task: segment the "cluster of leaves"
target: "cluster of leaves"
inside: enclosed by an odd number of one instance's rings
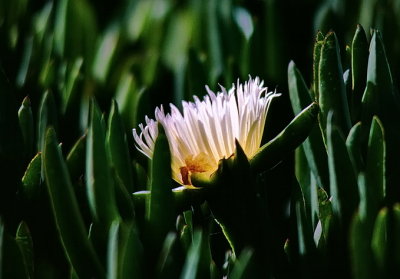
[[[304,260],[304,270],[310,279],[316,270],[330,270],[333,277],[349,274],[353,274],[355,278],[387,278],[399,276],[400,252],[400,240],[398,236],[400,232],[399,175],[398,168],[400,161],[398,146],[400,131],[396,112],[400,107],[399,93],[394,83],[380,32],[373,29],[369,42],[362,27],[358,26],[351,44],[346,49],[347,66],[342,66],[337,37],[332,31],[327,34],[318,33],[314,47],[313,80],[311,88],[307,87],[299,71],[292,61],[289,66],[288,75],[290,98],[295,113],[313,100],[320,104],[319,127],[315,127],[296,154],[296,173],[301,189],[296,202],[297,229],[298,233],[296,255]]]
[[[375,26],[384,32],[389,57],[400,57],[397,38],[400,28],[396,20],[400,7],[396,1],[286,1],[223,1],[124,0],[116,1],[64,0],[54,1],[0,0],[0,199],[0,277],[7,278],[103,278],[200,278],[211,277],[248,278],[259,271],[250,264],[257,253],[245,247],[235,256],[204,200],[204,193],[172,188],[166,139],[159,137],[151,167],[134,149],[130,130],[144,120],[144,115],[151,115],[154,106],[171,101],[178,105],[182,99],[190,99],[192,94],[204,94],[204,83],[213,87],[219,82],[228,86],[237,78],[259,75],[271,84],[286,88],[285,68],[289,57],[307,66],[308,38],[312,38],[313,28],[325,30],[334,26],[345,37],[349,37],[357,18],[342,20],[352,14],[359,14],[358,19],[366,27]],[[291,160],[286,160],[271,170],[256,177],[263,208],[262,219],[255,215],[247,221],[259,222],[268,233],[267,274],[290,277],[304,273],[306,277],[319,271],[336,270],[362,278],[393,271],[398,263],[398,241],[394,236],[398,230],[399,213],[396,166],[397,162],[396,101],[390,97],[395,91],[379,33],[372,37],[370,51],[363,31],[358,30],[352,45],[346,52],[344,83],[336,38],[331,34],[318,36],[315,49],[314,80],[310,90],[292,63],[289,68],[289,86],[295,115],[315,100],[321,104],[321,132],[315,127],[309,139],[297,153],[296,172],[301,188],[297,186]],[[278,111],[283,102],[278,99],[270,111],[281,116],[268,124],[266,139],[273,138],[291,113]],[[305,24],[295,32],[296,48],[290,48],[284,43],[293,26],[288,17]],[[145,201],[130,193],[152,189],[151,198]],[[277,138],[281,148],[293,143],[287,136]],[[237,226],[245,234],[252,233],[249,228]],[[307,7],[303,14],[296,11],[303,5]],[[397,60],[393,59],[394,72],[398,72]],[[290,214],[286,214],[287,203],[292,204]],[[236,186],[242,180],[230,178]],[[351,258],[342,257],[349,250]],[[312,239],[316,226],[318,234]],[[270,154],[279,154],[281,149]]]

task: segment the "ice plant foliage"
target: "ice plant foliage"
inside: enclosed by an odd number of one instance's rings
[[[169,142],[172,158],[172,165],[173,179],[182,184],[187,185],[191,184],[190,175],[195,172],[209,174],[217,170],[219,159],[231,157],[235,150],[235,139],[237,139],[248,158],[252,158],[260,146],[267,113],[271,100],[280,94],[273,92],[267,92],[267,88],[263,86],[263,82],[257,76],[255,80],[251,78],[243,84],[237,83],[228,91],[221,86],[221,92],[215,93],[206,86],[208,94],[201,101],[196,95],[193,102],[182,101],[183,115],[174,104],[170,104],[171,113],[165,113],[163,107],[156,108],[155,113],[156,121],[146,117],[146,126],[140,123],[139,127],[141,131],[139,136],[137,129],[133,129],[133,135],[137,145],[137,149],[148,157],[152,158],[154,146],[158,134],[157,121],[163,126]]]

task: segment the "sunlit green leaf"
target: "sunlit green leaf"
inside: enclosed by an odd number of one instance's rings
[[[357,180],[354,167],[353,166],[343,137],[341,133],[335,125],[332,118],[336,116],[331,113],[328,117],[327,132],[328,161],[330,178],[330,193],[332,196],[332,208],[335,215],[337,216],[344,226],[348,225],[358,205],[359,200]]]
[[[31,161],[28,166],[22,178],[22,193],[21,193],[27,200],[34,201],[39,197],[41,190],[42,190],[40,186],[42,169],[42,158],[41,153],[39,153],[35,155],[35,156]]]
[[[313,127],[308,138],[307,138],[302,145],[308,164],[313,174],[317,180],[318,185],[327,189],[329,184],[326,150],[324,146],[321,133],[318,127]],[[311,103],[311,95],[306,85],[300,72],[296,67],[294,63],[290,61],[288,71],[288,78],[290,99],[294,113],[298,114]]]
[[[67,168],[58,145],[55,132],[53,128],[49,128],[46,134],[43,157],[46,182],[50,197],[51,203],[57,226],[58,231],[66,253],[77,274],[83,277],[103,277],[104,274],[98,258],[91,243],[88,239],[88,236],[71,183]]]
[[[107,157],[105,143],[106,136],[104,124],[102,121],[100,112],[94,101],[92,101],[91,110],[91,120],[86,143],[86,183],[90,209],[95,220],[101,224],[103,229],[108,231],[108,228],[114,220],[119,218],[118,212],[115,199],[115,186],[112,178],[111,169]]]
[[[130,161],[128,148],[126,136],[122,121],[119,114],[118,107],[117,103],[114,101],[111,108],[106,139],[106,145],[109,158],[111,162],[114,166],[116,173],[123,183],[124,186],[128,192],[132,193],[134,189],[133,180],[133,176],[132,167]]]
[[[329,32],[325,38],[321,50],[321,55],[319,65],[319,87],[318,85],[320,113],[319,117],[321,130],[322,131],[326,142],[327,119],[329,111],[334,111],[336,124],[339,130],[346,136],[351,127],[350,116],[346,93],[343,78],[343,72],[339,49],[338,40],[334,32]]]

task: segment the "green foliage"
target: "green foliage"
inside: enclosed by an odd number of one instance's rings
[[[0,0],[0,257],[0,278],[284,278],[397,278],[400,273],[400,148],[398,77],[400,71],[399,24],[400,6],[397,1],[275,1],[218,1],[126,0],[114,1],[68,0],[54,1]],[[229,89],[231,83],[249,76],[261,76],[267,86],[276,87],[282,94],[271,106],[261,148],[253,158],[247,158],[238,142],[233,156],[221,160],[218,169],[211,178],[192,175],[193,186],[176,185],[171,178],[171,157],[168,140],[160,129],[151,163],[135,149],[130,130],[154,115],[153,107],[171,102],[179,107],[182,100],[205,94],[204,84],[216,89],[218,82]]]
[[[302,146],[309,170],[302,165],[302,172],[297,173],[299,182],[303,184],[301,188],[308,188],[314,177],[318,187],[323,187],[329,195],[332,208],[328,221],[319,213],[319,223],[314,233],[322,268],[335,269],[332,277],[352,275],[356,278],[374,278],[378,276],[397,276],[399,271],[391,257],[397,257],[398,253],[391,248],[398,240],[392,228],[397,226],[392,211],[393,202],[399,200],[393,196],[397,188],[397,170],[391,176],[390,172],[397,168],[392,164],[399,159],[387,150],[395,147],[392,143],[398,133],[393,122],[395,117],[392,113],[398,109],[397,94],[380,32],[374,29],[369,45],[364,30],[358,25],[349,54],[344,61],[340,55],[336,36],[332,32],[325,35],[318,33],[314,49],[314,71],[314,79],[310,89],[318,93],[313,96],[322,108],[319,117],[321,131],[315,134],[311,133],[309,138]],[[289,89],[294,113],[307,105],[304,99],[308,98],[307,89],[293,63],[289,67]],[[328,157],[321,160],[327,161],[329,168],[329,188],[317,177],[324,172],[317,169],[314,157],[321,159],[325,152],[310,148],[310,141],[315,138],[324,139]],[[343,81],[346,77],[343,67],[347,67],[351,74],[351,88],[345,88]],[[313,219],[315,212],[311,206],[306,215]],[[304,199],[313,201],[313,195],[311,190]],[[304,164],[304,161],[298,160],[296,164]],[[350,115],[353,125],[350,129]],[[317,67],[315,59],[320,59]],[[309,224],[304,220],[303,226]],[[320,245],[322,239],[324,246]],[[351,255],[342,257],[339,255]]]

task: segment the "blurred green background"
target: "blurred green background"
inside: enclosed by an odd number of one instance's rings
[[[219,84],[229,88],[238,78],[242,81],[258,75],[271,90],[282,92],[282,97],[275,99],[268,118],[264,142],[272,138],[294,117],[289,100],[287,75],[288,63],[293,60],[304,76],[307,86],[311,86],[313,75],[313,48],[317,31],[324,33],[334,30],[338,38],[344,70],[350,67],[346,46],[351,44],[357,24],[362,24],[370,40],[370,28],[380,29],[395,84],[397,86],[400,69],[400,1],[392,0],[303,0],[263,0],[245,1],[223,0],[189,0],[185,1],[161,0],[119,0],[115,1],[69,0],[52,1],[36,0],[0,0],[0,216],[6,232],[13,236],[22,219],[28,224],[34,241],[36,276],[59,276],[69,270],[56,230],[47,194],[43,170],[34,179],[35,189],[30,192],[22,178],[33,157],[44,149],[46,127],[51,126],[55,129],[63,154],[67,156],[79,138],[87,133],[91,100],[95,98],[105,122],[114,98],[118,105],[128,143],[130,160],[133,164],[133,180],[131,192],[145,189],[146,181],[141,178],[148,162],[135,150],[131,130],[144,120],[145,114],[152,118],[155,106],[172,102],[179,107],[181,100],[191,100],[192,95],[205,95],[205,85],[216,91]],[[287,211],[293,177],[284,174],[295,172],[292,158],[277,166],[267,177],[276,188],[269,190],[272,219],[276,220],[277,232],[282,244],[288,235],[289,225]],[[78,201],[87,225],[90,219],[83,189],[83,165],[78,168],[73,180]]]

